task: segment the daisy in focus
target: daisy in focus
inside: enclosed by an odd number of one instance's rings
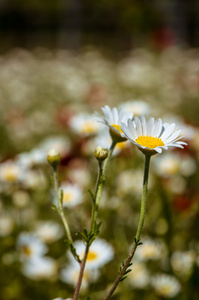
[[[168,150],[168,147],[173,147],[184,148],[183,146],[188,144],[179,140],[183,137],[180,136],[181,129],[175,131],[175,123],[170,124],[166,123],[162,123],[162,121],[160,118],[155,121],[154,118],[150,118],[147,124],[145,117],[142,114],[139,118],[135,117],[134,121],[128,118],[127,125],[124,123],[121,124],[121,129],[124,133],[125,137],[138,147],[144,154],[149,155],[153,155],[157,153],[162,153],[162,149]]]
[[[130,112],[126,112],[122,109],[118,109],[114,107],[111,111],[111,109],[107,104],[106,106],[101,108],[104,114],[105,118],[103,117],[101,117],[101,115],[97,113],[98,117],[95,118],[97,121],[102,123],[108,126],[110,130],[110,134],[114,142],[115,140],[116,144],[118,142],[126,141],[126,138],[122,130],[121,129],[121,123],[127,124],[127,120],[129,119],[133,119],[133,114]]]
[[[173,276],[172,276],[165,274],[161,274],[156,276],[152,279],[152,285],[154,288],[156,293],[160,296],[164,298],[171,298],[175,296],[180,292],[181,288],[179,281]]]
[[[96,239],[92,244],[89,249],[89,250],[86,263],[86,267],[90,269],[96,269],[107,263],[113,259],[114,253],[112,246],[109,244],[104,240],[100,239]],[[81,241],[76,241],[74,244],[75,248],[81,259],[83,258],[85,250],[85,244]]]

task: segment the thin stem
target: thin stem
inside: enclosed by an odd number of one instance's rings
[[[138,226],[134,243],[133,247],[124,265],[116,279],[114,283],[104,300],[106,300],[110,299],[115,290],[125,274],[129,266],[137,248],[139,244],[141,232],[143,227],[145,216],[146,210],[146,206],[148,190],[148,179],[149,171],[150,157],[152,156],[146,155],[145,156],[145,163],[144,174],[143,187],[143,191],[141,205],[140,217]]]
[[[90,230],[91,233],[95,234],[96,224],[97,217],[98,213],[99,204],[104,185],[106,172],[107,170],[108,163],[112,155],[116,143],[112,142],[112,144],[109,150],[108,156],[104,162],[105,163],[99,162],[99,164],[98,175],[95,192],[94,197],[94,205],[93,205],[91,221]],[[83,259],[80,264],[80,271],[75,291],[74,295],[73,300],[77,300],[78,298],[79,293],[83,277],[84,271],[89,250],[91,244],[92,243],[88,242],[87,243]]]
[[[57,172],[58,171],[54,170],[53,177],[54,186],[56,194],[56,195],[58,202],[58,208],[57,210],[63,222],[66,232],[67,238],[71,243],[73,242],[68,223],[64,214],[62,201],[61,197],[59,193],[58,184]]]
[[[89,250],[89,246],[91,245],[87,244],[86,247],[83,259],[80,264],[80,270],[78,280],[75,291],[74,295],[73,300],[77,300],[78,298],[79,293],[83,277],[83,275],[84,271],[87,258]]]
[[[92,211],[91,224],[91,232],[93,233],[95,232],[96,224],[97,217],[98,213],[99,204],[101,197],[105,181],[105,179],[108,163],[111,157],[116,144],[115,142],[112,142],[112,144],[109,150],[108,155],[108,156],[104,162],[99,162],[98,176],[95,193],[94,196],[94,203]]]

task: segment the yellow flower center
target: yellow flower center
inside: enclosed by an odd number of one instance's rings
[[[148,136],[139,136],[136,140],[137,143],[142,146],[146,147],[150,149],[153,149],[159,146],[164,146],[164,144],[160,138]]]
[[[95,252],[89,251],[87,258],[88,261],[91,261],[96,259],[97,258],[97,254]]]
[[[65,192],[63,195],[63,202],[70,202],[72,197],[71,193],[69,192]]]
[[[22,250],[25,255],[27,256],[31,256],[32,252],[31,248],[29,246],[25,245],[23,247],[22,245]]]
[[[166,286],[162,286],[160,289],[160,293],[165,296],[170,295],[170,294],[172,290],[171,286],[169,285],[164,285]]]
[[[91,134],[96,132],[96,128],[93,123],[94,122],[88,122],[84,124],[83,123],[82,129],[82,133],[87,134]]]
[[[13,182],[17,180],[17,174],[18,176],[16,169],[10,166],[6,168],[4,172],[4,176],[5,180],[9,182]]]
[[[120,125],[112,124],[111,125],[111,126],[118,130],[120,133],[123,133],[122,129],[121,131],[121,126]]]

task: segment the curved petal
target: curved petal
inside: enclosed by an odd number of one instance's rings
[[[173,123],[168,126],[167,127],[163,133],[160,137],[161,138],[163,142],[169,137],[170,137],[170,136],[173,132],[175,127],[175,123]]]
[[[147,134],[149,137],[152,133],[154,128],[154,118],[150,118],[147,124]]]

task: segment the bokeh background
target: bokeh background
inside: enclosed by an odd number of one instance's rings
[[[199,172],[198,168],[199,154],[199,2],[195,0],[178,0],[140,1],[118,0],[113,1],[71,0],[42,1],[34,0],[0,0],[0,239],[1,243],[0,252],[0,298],[8,300],[23,299],[48,299],[72,297],[77,274],[71,271],[71,259],[68,255],[62,223],[51,205],[55,202],[50,176],[52,172],[46,161],[46,156],[51,147],[56,149],[63,155],[59,171],[60,184],[65,190],[65,210],[74,240],[79,240],[78,231],[88,227],[92,203],[88,192],[89,188],[94,189],[97,172],[97,163],[93,154],[98,145],[110,147],[110,139],[107,129],[97,123],[94,118],[94,111],[101,113],[101,106],[121,106],[137,115],[143,114],[147,117],[161,118],[166,122],[175,122],[182,130],[183,139],[188,143],[184,150],[171,150],[152,158],[147,216],[142,236],[144,245],[139,248],[130,275],[119,287],[112,299],[119,300],[132,299],[155,300],[169,298],[183,300],[197,300],[199,295],[198,283],[199,273],[199,205]],[[99,218],[103,221],[100,232],[100,239],[106,241],[113,250],[114,258],[95,268],[86,276],[80,298],[103,299],[118,271],[122,261],[127,256],[135,234],[139,213],[142,188],[143,156],[133,146],[126,142],[119,145],[113,155],[107,175],[107,180],[101,203]],[[164,286],[165,275],[171,276]]]

